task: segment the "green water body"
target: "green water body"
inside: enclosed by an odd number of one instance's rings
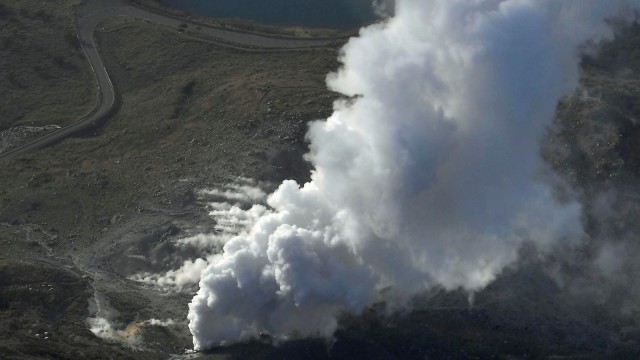
[[[251,20],[260,23],[272,25],[289,26],[324,27],[343,29],[357,28],[374,22],[378,19],[372,7],[372,0],[162,0],[169,6],[193,15],[220,18],[231,18]]]

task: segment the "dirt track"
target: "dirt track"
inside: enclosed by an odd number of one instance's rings
[[[343,38],[328,39],[324,38],[316,39],[306,39],[275,37],[247,32],[231,30],[200,24],[195,24],[187,20],[154,12],[141,8],[129,5],[125,2],[120,0],[86,0],[76,10],[76,32],[80,43],[94,74],[98,91],[98,99],[94,110],[77,121],[47,134],[21,146],[0,153],[0,160],[9,159],[35,149],[42,148],[76,133],[84,131],[90,132],[102,124],[117,111],[119,104],[119,97],[101,57],[100,51],[94,40],[94,31],[105,20],[114,17],[131,17],[180,30],[188,38],[217,44],[247,51],[280,51],[303,50],[319,47],[335,47]]]

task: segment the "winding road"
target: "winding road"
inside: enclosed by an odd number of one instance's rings
[[[100,55],[99,50],[94,40],[93,34],[98,25],[110,17],[123,16],[146,20],[161,25],[185,31],[185,25],[189,32],[188,37],[200,40],[249,51],[277,51],[303,49],[319,47],[335,47],[337,42],[345,38],[328,38],[318,39],[288,38],[264,35],[247,32],[230,30],[198,23],[197,24],[185,19],[155,12],[135,6],[124,0],[86,0],[75,9],[76,32],[78,39],[94,73],[98,92],[98,101],[93,111],[73,123],[51,132],[24,145],[0,153],[0,160],[12,158],[33,150],[44,147],[81,131],[91,129],[107,119],[118,110],[118,96]]]

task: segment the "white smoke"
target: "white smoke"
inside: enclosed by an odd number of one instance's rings
[[[178,323],[172,319],[163,320],[155,319],[151,319],[147,321],[146,320],[146,324],[153,326],[168,327],[174,326]]]
[[[224,198],[224,199],[239,202],[260,202],[264,201],[267,195],[263,190],[256,186],[251,179],[240,178],[234,183],[229,184],[222,190],[218,189],[202,190],[199,195],[206,195]]]
[[[94,291],[94,297],[89,300],[89,311],[92,316],[86,319],[90,331],[97,337],[107,341],[120,343],[133,349],[139,350],[143,349],[142,343],[141,330],[147,326],[157,326],[168,327],[176,325],[175,321],[171,319],[164,320],[153,319],[142,321],[136,321],[125,325],[113,320],[121,314],[114,308],[111,305],[104,295],[98,291]]]
[[[160,274],[145,272],[134,274],[128,279],[149,285],[161,291],[168,292],[189,292],[200,280],[202,271],[207,268],[209,264],[217,262],[222,255],[219,254],[226,243],[240,232],[252,227],[265,213],[267,207],[255,205],[248,210],[240,209],[248,203],[264,202],[266,194],[253,179],[237,178],[231,183],[226,185],[221,189],[208,189],[199,191],[200,200],[205,202],[212,197],[217,201],[207,203],[211,210],[209,214],[215,221],[214,234],[199,234],[175,240],[176,247],[197,249],[203,256],[199,258],[184,261],[180,267]]]
[[[134,322],[120,329],[115,326],[112,322],[105,318],[99,317],[94,318],[88,318],[87,321],[91,332],[96,336],[107,341],[120,343],[128,347],[139,350],[143,349],[142,342],[141,331],[147,326],[171,327],[176,325],[175,321],[171,319],[164,320],[152,319],[145,321]]]
[[[200,278],[202,271],[207,268],[209,264],[215,260],[220,255],[210,255],[205,258],[198,258],[194,260],[188,260],[184,261],[181,267],[174,270],[170,270],[163,274],[157,274],[146,272],[136,274],[130,277],[131,280],[147,284],[152,286],[159,290],[167,292],[180,292],[198,282]]]
[[[373,6],[375,13],[384,18],[386,17],[393,16],[394,11],[395,7],[395,0],[374,0],[373,2]]]
[[[434,285],[472,290],[487,286],[505,266],[513,262],[523,241],[537,243],[543,250],[557,243],[580,238],[579,206],[572,202],[561,204],[554,200],[549,186],[540,181],[545,169],[539,155],[539,141],[553,117],[558,100],[574,91],[577,84],[581,54],[591,45],[614,37],[605,19],[630,14],[628,7],[640,4],[633,0],[397,0],[393,19],[364,29],[342,49],[342,69],[328,78],[329,88],[353,98],[336,102],[333,116],[309,126],[310,159],[314,166],[311,182],[302,186],[287,180],[267,200],[269,208],[259,205],[249,212],[260,213],[247,228],[224,244],[223,254],[208,260],[199,282],[200,290],[190,303],[189,319],[195,350],[247,339],[265,332],[277,339],[310,336],[332,336],[341,312],[358,313],[378,300],[400,305],[410,297]]]

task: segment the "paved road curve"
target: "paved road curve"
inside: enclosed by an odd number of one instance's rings
[[[26,144],[4,152],[0,153],[0,160],[13,158],[32,150],[44,147],[83,130],[91,129],[112,115],[117,109],[118,97],[95,43],[93,36],[94,31],[99,24],[109,17],[120,16],[127,16],[142,19],[173,28],[180,29],[187,23],[190,30],[199,29],[188,34],[193,38],[251,51],[276,51],[302,49],[306,49],[314,47],[335,47],[337,39],[304,39],[273,37],[245,32],[228,30],[199,24],[194,24],[182,19],[150,11],[129,5],[124,0],[87,0],[75,10],[76,30],[79,41],[95,75],[99,98],[95,109],[90,113],[72,124],[63,127]]]

